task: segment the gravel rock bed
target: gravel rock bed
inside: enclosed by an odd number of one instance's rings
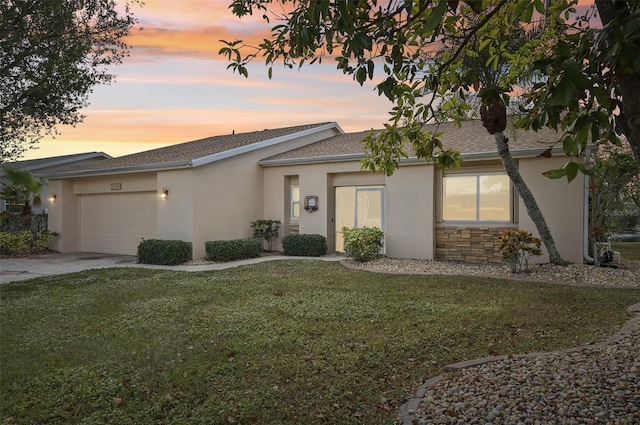
[[[532,358],[508,359],[461,370],[428,389],[421,405],[412,423],[421,424],[541,424],[640,424],[640,333],[637,329],[614,342],[573,352],[549,354]]]
[[[627,262],[618,268],[598,267],[581,264],[571,264],[566,266],[544,265],[531,265],[529,273],[514,274],[510,272],[508,265],[497,263],[485,263],[477,264],[449,261],[408,260],[403,259],[382,258],[368,263],[357,263],[351,260],[345,260],[344,263],[350,267],[367,271],[404,274],[438,274],[471,275],[532,281],[539,281],[564,284],[587,286],[630,287],[640,288],[640,265],[636,262]]]

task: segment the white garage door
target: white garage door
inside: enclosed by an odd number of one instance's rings
[[[81,208],[80,218],[81,222],[80,251],[88,252],[107,253],[133,255],[137,254],[137,247],[142,238],[147,239],[155,238],[157,233],[156,192],[138,192],[132,193],[82,195],[80,200]]]

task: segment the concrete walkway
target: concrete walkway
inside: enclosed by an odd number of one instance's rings
[[[30,279],[42,276],[57,275],[87,270],[117,267],[132,267],[193,272],[202,271],[219,270],[251,264],[255,264],[270,261],[294,259],[309,259],[327,261],[339,261],[345,258],[336,256],[314,257],[300,257],[276,255],[223,263],[192,265],[167,266],[140,264],[136,263],[136,256],[131,256],[93,253],[66,253],[24,257],[20,258],[8,258],[0,259],[0,283],[5,283]]]

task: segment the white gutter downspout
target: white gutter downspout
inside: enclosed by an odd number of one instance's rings
[[[589,255],[589,177],[586,173],[584,176],[584,191],[583,214],[583,256],[587,264],[595,264],[595,259]],[[590,164],[591,148],[587,146],[585,153],[585,166],[588,168]]]

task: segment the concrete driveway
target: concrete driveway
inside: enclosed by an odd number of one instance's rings
[[[15,258],[8,258],[0,259],[0,284],[5,283],[30,279],[42,276],[64,274],[86,270],[117,267],[132,267],[195,272],[199,271],[220,270],[244,265],[253,264],[269,261],[293,259],[299,260],[308,259],[326,261],[339,261],[345,258],[340,256],[308,257],[295,257],[279,255],[261,257],[224,263],[213,263],[190,265],[167,266],[142,264],[136,263],[136,257],[123,255],[88,253],[77,253],[55,254]]]
[[[8,258],[0,259],[0,283],[24,280],[42,276],[70,273],[84,270],[117,267],[124,267],[131,266],[136,264],[136,256],[130,256],[106,254],[86,253],[72,253],[70,254],[56,254],[33,256],[18,258]]]

